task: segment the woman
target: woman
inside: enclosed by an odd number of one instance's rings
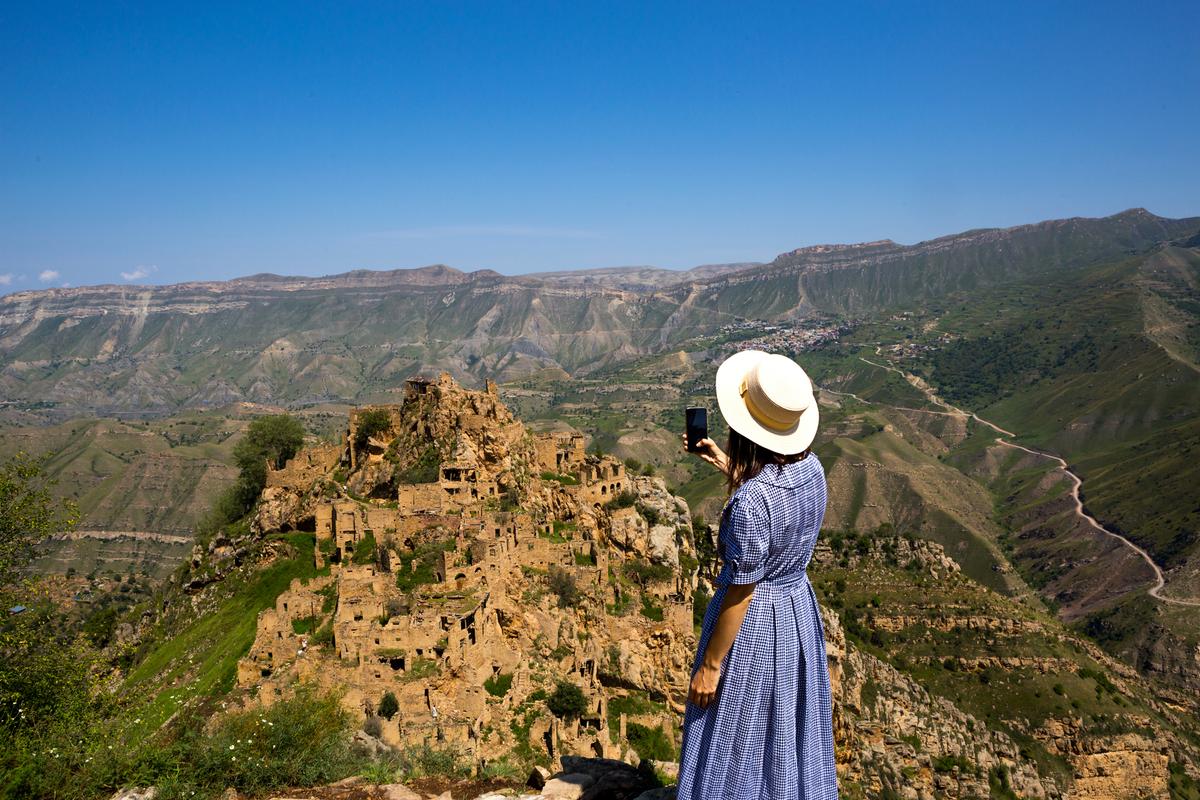
[[[828,496],[822,467],[809,449],[817,428],[818,411],[810,380],[801,368],[788,357],[747,350],[727,359],[716,373],[716,392],[721,412],[730,429],[729,453],[722,452],[710,438],[700,441],[698,455],[727,475],[731,496],[722,514],[718,544],[723,564],[703,624],[686,707],[678,789],[679,800],[821,798],[838,797],[833,747],[830,690],[822,623],[815,595],[805,571],[821,526]]]

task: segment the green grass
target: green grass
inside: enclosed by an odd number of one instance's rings
[[[437,561],[441,553],[453,550],[455,546],[454,538],[448,538],[423,543],[411,551],[400,553],[398,557],[399,564],[395,569],[397,587],[405,591],[410,591],[422,585],[436,583],[436,576],[435,572]]]
[[[508,692],[511,687],[513,677],[513,673],[502,673],[493,676],[485,680],[484,685],[485,690],[491,695],[498,698],[504,697]]]
[[[853,570],[822,564],[813,572],[814,584],[823,603],[837,609],[849,639],[859,648],[900,669],[930,693],[945,698],[992,729],[1002,730],[1013,738],[1044,775],[1065,775],[1070,768],[1027,733],[1049,718],[1079,717],[1087,729],[1108,734],[1145,731],[1146,716],[1160,724],[1170,723],[1153,710],[1154,698],[1135,688],[1129,696],[1117,690],[1105,667],[1090,656],[1052,616],[993,593],[962,577],[944,576],[935,581],[923,569],[889,564],[870,555]],[[1016,630],[971,631],[945,623],[957,615],[1025,623]],[[976,667],[976,660],[1010,658],[1049,659],[1044,667]],[[874,622],[879,615],[918,619],[895,631],[885,630]],[[861,695],[868,706],[885,693],[885,687],[868,682]],[[964,766],[952,758],[933,764],[938,771]]]
[[[254,640],[259,612],[274,605],[275,600],[295,578],[310,578],[316,575],[312,557],[313,534],[297,533],[284,537],[290,545],[290,555],[275,561],[261,571],[229,577],[213,610],[200,616],[182,620],[169,618],[157,629],[155,645],[131,671],[122,686],[122,692],[132,703],[126,735],[133,740],[149,735],[170,716],[195,698],[209,698],[224,695],[235,683],[237,660],[247,653]]]

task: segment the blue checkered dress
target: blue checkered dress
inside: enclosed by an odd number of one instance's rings
[[[718,542],[724,566],[716,581],[719,587],[707,609],[692,673],[699,667],[714,628],[728,584],[756,584],[747,612],[723,667],[716,702],[703,710],[689,704],[686,710],[678,789],[680,800],[812,800],[838,797],[832,731],[831,698],[823,630],[816,597],[805,571],[823,520],[827,499],[825,476],[817,457],[812,455],[784,467],[769,466],[735,492],[723,512]]]

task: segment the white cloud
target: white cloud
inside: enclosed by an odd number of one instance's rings
[[[128,272],[122,271],[120,274],[123,279],[127,281],[133,281],[145,279],[152,273],[157,271],[157,266],[138,266],[132,271]]]
[[[14,277],[10,272],[5,274],[0,274],[0,285],[8,286],[12,284]]]
[[[40,272],[38,276],[39,281],[47,283],[53,282],[58,280],[60,276],[59,271],[46,269]]]
[[[373,238],[400,239],[436,239],[462,237],[501,237],[586,239],[599,238],[599,234],[594,231],[579,229],[517,225],[456,225],[398,229],[373,232],[369,236]]]

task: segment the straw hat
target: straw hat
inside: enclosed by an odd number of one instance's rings
[[[792,455],[805,451],[814,439],[818,424],[818,408],[811,381],[801,367],[788,357],[754,350],[748,350],[734,354],[722,363],[716,374],[716,392],[719,408],[729,427],[758,445],[781,455]]]

